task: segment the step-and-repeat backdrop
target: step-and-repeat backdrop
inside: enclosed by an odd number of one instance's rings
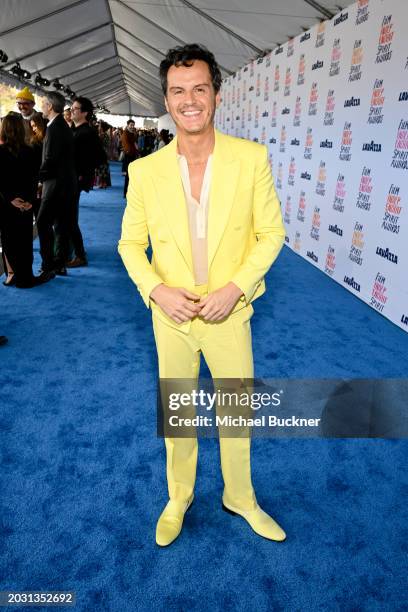
[[[359,0],[355,4],[276,49],[262,59],[253,62],[223,82],[221,104],[216,112],[216,125],[221,131],[268,145],[271,167],[285,222],[288,246],[403,329],[408,330],[408,0]]]

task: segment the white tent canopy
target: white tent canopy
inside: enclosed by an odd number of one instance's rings
[[[22,68],[32,73],[31,84],[38,72],[52,82],[56,79],[79,95],[84,95],[115,113],[158,117],[166,112],[158,72],[159,64],[169,48],[193,42],[204,44],[214,53],[225,77],[233,73],[251,60],[276,47],[322,20],[329,19],[354,0],[253,0],[249,3],[242,0],[205,0],[204,4],[182,0],[19,0],[1,0],[0,23],[0,49],[8,55],[8,61],[0,65],[3,77],[18,61]]]

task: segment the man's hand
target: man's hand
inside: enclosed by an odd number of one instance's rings
[[[25,207],[25,202],[22,198],[18,197],[16,198],[14,198],[11,202],[11,204],[17,208],[24,209]]]
[[[177,323],[181,323],[190,320],[199,313],[201,309],[201,305],[191,300],[199,300],[200,296],[193,293],[182,287],[169,287],[164,284],[160,284],[153,289],[150,294],[150,298],[171,318]]]
[[[201,308],[200,317],[207,321],[217,321],[223,319],[228,316],[243,293],[241,289],[231,281],[227,285],[209,294],[200,301]]]

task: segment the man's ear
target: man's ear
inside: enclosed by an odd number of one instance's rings
[[[221,101],[221,95],[219,91],[216,95],[215,101],[216,105],[217,108],[220,105]]]
[[[169,112],[169,109],[166,96],[164,96],[164,101],[167,112]]]

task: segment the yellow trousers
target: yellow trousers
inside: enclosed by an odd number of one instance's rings
[[[168,325],[153,314],[153,327],[158,356],[159,374],[160,379],[173,378],[197,379],[199,374],[201,352],[204,357],[213,378],[253,378],[253,362],[250,320],[254,309],[249,305],[230,315],[225,320],[218,322],[207,322],[198,317],[194,317],[188,334]],[[246,510],[256,509],[257,503],[251,479],[250,450],[251,437],[249,435],[242,437],[219,437],[221,466],[224,483],[224,503]],[[198,452],[198,437],[186,438],[165,437],[167,482],[170,499],[185,502],[190,498],[194,490]],[[204,296],[208,294],[206,284],[194,287],[194,292]]]

